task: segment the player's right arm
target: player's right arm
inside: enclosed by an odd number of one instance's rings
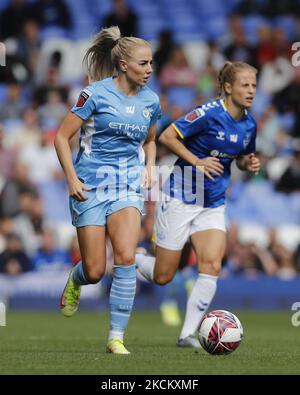
[[[203,172],[209,179],[214,180],[213,175],[220,176],[223,172],[223,167],[218,158],[213,157],[209,157],[200,159],[185,147],[185,146],[181,141],[183,136],[176,126],[175,124],[171,124],[168,128],[163,131],[159,138],[159,141],[170,149],[174,153],[181,158],[192,165],[196,167]]]
[[[59,129],[55,138],[54,144],[58,158],[66,176],[69,187],[69,195],[80,201],[88,199],[83,192],[88,190],[82,182],[77,177],[75,169],[73,165],[71,148],[69,142],[70,140],[77,132],[80,129],[84,122],[80,117],[71,112],[69,112],[66,117],[63,121]]]

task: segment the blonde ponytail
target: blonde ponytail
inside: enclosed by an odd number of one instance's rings
[[[90,82],[98,81],[113,75],[119,70],[119,60],[124,59],[126,60],[132,55],[134,46],[139,45],[146,45],[150,47],[150,44],[146,41],[142,39],[134,37],[121,37],[120,29],[116,26],[102,29],[95,37],[91,46],[87,51],[84,57],[83,61],[87,69]]]

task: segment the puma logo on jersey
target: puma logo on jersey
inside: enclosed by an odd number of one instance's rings
[[[111,106],[107,107],[115,113],[119,112],[117,110],[117,109]]]

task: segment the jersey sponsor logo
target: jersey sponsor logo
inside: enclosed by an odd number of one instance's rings
[[[219,131],[218,132],[218,136],[217,134],[216,139],[223,141],[225,140],[225,136],[224,138],[225,134],[225,132]]]
[[[234,135],[230,135],[230,142],[232,142],[237,143],[238,139],[238,135],[236,134],[232,134]]]
[[[147,130],[147,126],[145,125],[141,125],[125,123],[113,122],[109,122],[109,127],[112,129],[127,131],[133,131],[146,132]]]
[[[191,123],[204,116],[205,115],[205,111],[202,108],[198,108],[189,113],[185,116],[185,120]]]
[[[233,159],[237,157],[239,155],[233,155],[221,152],[220,152],[217,150],[212,150],[211,152],[210,150],[210,155],[214,157],[227,158]]]
[[[77,102],[76,107],[83,107],[88,99],[91,95],[91,92],[86,89],[81,92]]]
[[[134,114],[135,110],[135,106],[134,105],[132,106],[127,106],[126,109],[126,113],[133,114]]]

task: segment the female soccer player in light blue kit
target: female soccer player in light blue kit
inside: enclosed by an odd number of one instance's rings
[[[81,93],[77,103],[62,123],[55,140],[55,148],[69,185],[71,215],[73,225],[76,226],[82,260],[71,272],[61,299],[61,312],[68,317],[72,316],[78,308],[81,286],[98,282],[105,272],[106,260],[106,231],[110,237],[114,254],[113,280],[110,295],[110,330],[107,348],[107,352],[118,354],[129,354],[123,343],[123,337],[131,312],[135,294],[136,280],[135,252],[139,236],[143,203],[142,184],[146,187],[151,187],[152,182],[151,169],[155,164],[156,147],[155,143],[156,121],[160,114],[159,97],[145,86],[152,72],[152,53],[149,43],[141,39],[132,37],[121,37],[118,26],[100,30],[85,57],[91,83]],[[79,153],[73,166],[69,141],[80,128],[81,132]],[[146,158],[146,169],[143,165]]]
[[[252,104],[256,91],[256,69],[243,62],[226,62],[219,75],[220,95],[225,94],[225,98],[207,103],[195,109],[169,126],[161,135],[160,141],[179,157],[172,175],[162,189],[168,196],[157,205],[154,231],[156,246],[156,259],[138,254],[136,261],[140,273],[148,280],[163,285],[171,281],[177,270],[183,246],[190,237],[197,256],[199,275],[188,300],[185,321],[177,343],[178,346],[199,348],[200,344],[195,336],[202,318],[209,306],[215,293],[217,281],[226,244],[226,233],[224,213],[225,205],[225,192],[229,184],[231,163],[235,158],[238,168],[258,173],[260,166],[259,159],[255,157],[256,122],[248,111]],[[200,180],[198,169],[204,172],[204,185],[195,181]],[[192,166],[190,176],[182,178],[183,171]]]

